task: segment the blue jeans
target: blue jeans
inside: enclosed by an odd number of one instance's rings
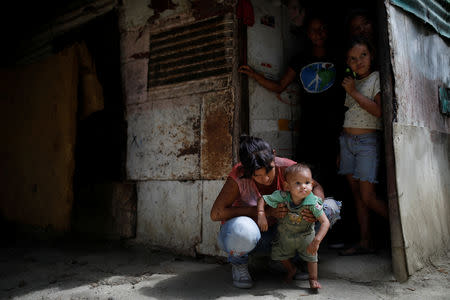
[[[378,132],[358,135],[342,134],[339,139],[340,141],[340,168],[338,173],[343,175],[352,174],[353,178],[372,183],[377,183],[377,176],[379,163],[380,149],[380,145],[379,141],[380,137]]]
[[[276,224],[269,227],[268,231],[261,233],[258,226],[253,219],[245,216],[241,216],[230,219],[221,226],[218,238],[218,244],[220,248],[228,254],[228,262],[235,264],[244,264],[248,263],[248,255],[254,253],[261,253],[270,255],[272,242],[277,233],[277,226]],[[341,202],[335,200],[331,198],[326,198],[324,201],[324,207],[323,207],[325,214],[330,221],[332,226],[340,217]],[[316,222],[316,233],[320,227],[320,222]]]
[[[245,216],[239,216],[241,217],[236,217],[229,220],[221,226],[218,238],[219,247],[224,251],[228,253],[228,262],[235,264],[244,264],[248,263],[248,255],[255,252],[260,252],[270,254],[272,240],[274,239],[276,232],[276,225],[270,226],[267,232],[260,232],[258,226],[253,219]]]

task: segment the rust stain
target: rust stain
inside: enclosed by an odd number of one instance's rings
[[[189,155],[193,155],[198,154],[200,150],[199,147],[198,143],[195,143],[195,144],[184,148],[179,150],[178,154],[177,155],[178,158],[182,156]]]
[[[142,59],[149,58],[150,56],[150,52],[148,51],[146,52],[144,52],[136,53],[132,55],[131,54],[131,58],[136,59]]]
[[[177,158],[178,156],[178,158],[182,156],[191,155],[196,155],[200,156],[200,153],[201,149],[199,141],[200,131],[200,118],[196,117],[191,117],[189,118],[188,118],[186,123],[188,124],[192,124],[192,130],[194,134],[195,143],[194,141],[193,145],[191,142],[186,142],[188,141],[183,142],[183,148],[178,150]],[[178,132],[183,132],[184,127],[183,125],[183,128],[179,128]]]
[[[200,129],[200,119],[198,118],[190,118],[190,120],[192,123],[192,128],[194,132],[198,133],[198,132]]]
[[[232,137],[231,131],[232,127],[233,105],[232,96],[230,92],[224,93],[214,93],[210,99],[205,105],[205,110],[203,130],[204,134],[202,138],[204,142],[202,146],[202,177],[209,179],[220,179],[225,177],[231,163]]]

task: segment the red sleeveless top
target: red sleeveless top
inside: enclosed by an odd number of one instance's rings
[[[284,169],[291,165],[296,164],[296,162],[286,158],[275,157],[275,177],[273,183],[269,186],[259,186],[259,189],[253,178],[241,178],[243,174],[242,165],[241,163],[236,164],[233,168],[229,175],[238,185],[240,193],[240,197],[239,197],[234,201],[232,206],[256,206],[258,199],[263,195],[267,195],[272,193],[276,190],[283,190],[284,173]]]

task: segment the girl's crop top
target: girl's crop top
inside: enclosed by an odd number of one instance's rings
[[[365,110],[347,93],[344,105],[349,108],[345,114],[345,118],[343,126],[345,128],[354,128],[377,129],[383,129],[381,118],[377,118]],[[380,87],[379,72],[375,71],[365,78],[359,80],[355,80],[355,86],[358,91],[365,96],[370,99],[374,101],[376,94],[380,92]]]

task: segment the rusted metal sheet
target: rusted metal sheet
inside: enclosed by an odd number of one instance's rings
[[[404,237],[408,271],[410,275],[416,271],[422,269],[428,262],[430,256],[444,253],[450,246],[450,195],[450,187],[448,183],[450,176],[450,135],[443,132],[431,131],[426,128],[399,124],[394,124],[394,145],[396,160],[396,168],[400,213]]]
[[[450,49],[438,34],[432,31],[398,8],[387,4],[389,40],[395,85],[395,95],[397,108],[392,137],[395,155],[395,168],[400,221],[403,234],[407,269],[409,275],[422,268],[427,262],[429,257],[446,250],[450,245],[450,214],[448,178],[450,178],[450,152],[449,145],[450,127],[449,118],[439,112],[438,86],[450,86]]]
[[[228,13],[233,12],[237,1],[233,0],[218,0],[214,1],[208,0],[192,0],[192,10],[194,15],[196,19],[202,19],[218,15],[222,15]]]
[[[428,29],[397,8],[391,7],[390,12],[390,23],[392,35],[391,40],[393,52],[393,68],[395,75],[396,94],[398,106],[397,118],[399,123],[423,127],[443,132],[450,132],[450,119],[441,115],[439,111],[438,89],[439,85],[450,86],[450,48],[438,34],[434,34]]]
[[[124,6],[122,28],[127,32],[122,35],[122,43],[126,50],[122,57],[128,128],[127,178],[138,181],[137,230],[137,240],[166,248],[194,256],[195,251],[206,254],[221,255],[216,243],[220,224],[210,221],[209,211],[221,188],[224,179],[232,166],[236,118],[235,114],[236,98],[234,87],[237,72],[235,35],[236,21],[233,14],[224,15],[236,4],[231,1],[208,1],[209,8],[195,9],[196,2],[182,0],[169,3],[151,2],[152,14],[147,14],[147,24],[137,28],[132,26],[143,17],[137,10],[143,4],[131,3]],[[148,47],[143,46],[147,38],[141,35],[148,34]],[[143,88],[142,79],[146,80],[146,89]],[[141,64],[147,60],[146,67]]]
[[[189,81],[224,74],[230,73],[233,50],[233,18],[221,15],[208,19],[186,24],[150,35],[150,49],[148,83],[150,88],[157,86]]]
[[[208,93],[214,91],[220,92],[219,91],[231,88],[231,78],[230,74],[225,74],[227,75],[213,77],[211,78],[193,81],[186,83],[173,84],[168,86],[152,87],[148,92],[148,101],[159,101],[168,99],[184,97],[190,95]]]
[[[394,75],[392,71],[391,56],[389,45],[389,40],[388,21],[384,2],[378,1],[377,6],[378,15],[377,18],[379,37],[378,44],[383,46],[379,47],[378,59],[380,63],[380,84],[383,113],[384,137],[384,145],[386,176],[386,191],[389,208],[389,217],[392,264],[392,270],[397,281],[404,282],[408,279],[408,275],[406,263],[405,245],[399,209],[397,186],[396,182],[395,157],[393,142],[393,125],[396,120],[396,100],[394,96]]]
[[[202,126],[201,173],[202,179],[218,179],[225,178],[230,169],[232,162],[232,137],[234,106],[234,101],[233,96],[229,89],[227,91],[207,94],[203,97],[202,114]]]
[[[152,179],[161,180],[190,180],[199,179],[200,175],[200,128],[201,106],[201,97],[194,95],[186,97],[161,101],[148,102],[128,107],[128,140],[127,163],[127,175],[130,180],[147,180]]]

